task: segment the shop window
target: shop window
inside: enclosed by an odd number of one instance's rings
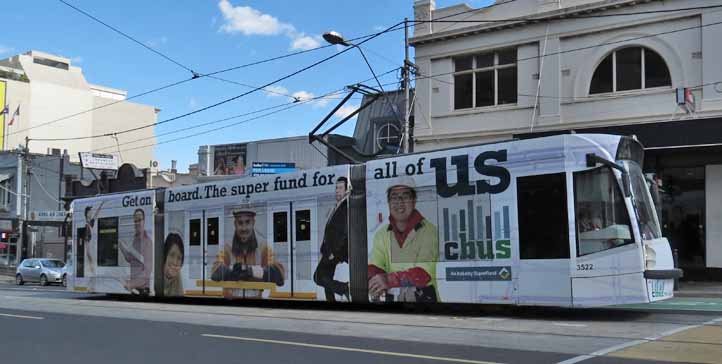
[[[589,93],[594,94],[645,89],[659,87],[671,86],[671,79],[669,71],[663,59],[658,53],[643,47],[627,47],[613,51],[598,65],[592,77]]]
[[[521,259],[570,259],[567,212],[566,181],[564,173],[553,174],[530,176],[517,178],[518,210],[519,242]]]
[[[98,218],[98,237],[97,252],[98,266],[109,267],[113,267],[118,266],[118,217]]]
[[[517,103],[517,52],[516,48],[497,51],[468,56],[454,57],[454,109],[464,109]]]

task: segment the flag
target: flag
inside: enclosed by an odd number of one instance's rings
[[[4,115],[8,113],[9,111],[9,109],[7,105],[1,110],[3,111],[0,111],[0,115]]]
[[[9,122],[8,121],[8,126],[12,126],[16,119],[19,119],[20,113],[20,106],[18,106],[16,110],[13,114]]]

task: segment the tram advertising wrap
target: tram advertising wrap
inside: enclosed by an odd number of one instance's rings
[[[348,165],[323,169],[246,178],[168,189],[165,200],[165,238],[163,244],[164,296],[192,295],[222,296],[228,298],[298,298],[328,300],[345,300],[349,299],[347,219]]]
[[[510,209],[508,205],[491,203],[495,195],[506,191],[510,183],[510,172],[497,164],[506,161],[507,153],[505,149],[484,150],[475,148],[462,150],[464,154],[434,153],[369,162],[367,167],[368,257],[369,299],[373,301],[436,302],[508,302],[512,297],[512,249],[510,237]]]
[[[173,188],[163,188],[80,199],[73,202],[73,270],[68,281],[72,289],[109,293],[168,296],[213,296],[234,299],[301,299],[327,301],[439,303],[476,303],[586,307],[657,301],[673,297],[672,282],[683,273],[675,268],[668,241],[662,235],[650,191],[642,173],[643,147],[631,137],[577,134],[496,143],[377,159],[364,164],[336,166],[271,175],[247,176]]]
[[[116,293],[127,293],[143,295],[154,295],[154,251],[153,238],[154,234],[153,211],[155,204],[155,191],[141,191],[124,194],[117,194],[75,201],[73,207],[76,212],[73,216],[74,238],[77,243],[73,253],[74,273],[68,283],[72,287],[83,289],[93,292]]]

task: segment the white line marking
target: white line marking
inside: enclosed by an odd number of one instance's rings
[[[0,313],[0,316],[7,317],[19,318],[30,319],[34,319],[38,320],[45,319],[42,317],[28,316],[20,315],[6,314]]]
[[[213,338],[217,338],[257,342],[277,344],[307,347],[321,349],[345,351],[367,353],[381,355],[402,357],[441,361],[474,364],[502,364],[502,363],[483,361],[455,358],[402,353],[376,350],[363,349],[348,347],[333,346],[296,342],[255,338],[230,336],[209,334],[202,334],[201,336]]]
[[[565,327],[587,327],[587,325],[585,324],[581,324],[563,323],[553,323],[553,325]]]
[[[677,333],[696,328],[705,326],[712,325],[718,322],[722,322],[722,317],[721,317],[696,325],[683,326],[663,332],[658,335],[628,342],[613,346],[588,354],[578,356],[556,363],[557,364],[572,364],[596,357],[601,356],[630,347],[650,342],[656,341],[660,339]]]

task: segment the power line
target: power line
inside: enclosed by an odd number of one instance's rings
[[[344,88],[324,93],[323,95],[296,102],[285,103],[257,110],[229,117],[211,121],[179,129],[174,130],[154,136],[137,139],[122,143],[120,145],[132,144],[141,141],[155,138],[197,128],[230,120],[263,112],[290,105],[300,103],[304,104],[323,99],[329,99],[329,96],[336,95],[345,90]],[[382,77],[391,73],[396,72],[398,67],[378,75],[378,77]],[[114,148],[116,146],[109,146],[93,150],[96,151],[101,151]],[[370,78],[357,83],[355,84],[364,83],[374,79]]]
[[[330,60],[352,49],[352,47],[348,47],[338,52],[282,77],[255,88],[249,91],[196,110],[165,120],[148,124],[141,126],[116,132],[77,137],[65,138],[46,138],[30,139],[36,141],[60,141],[81,140],[118,135],[143,129],[163,124],[211,109],[243,97],[265,88],[274,84],[285,80]],[[358,44],[362,44],[383,34],[403,23],[403,22],[394,25],[383,31],[377,33],[373,36],[365,39]]]
[[[167,60],[188,71],[192,74],[194,78],[197,78],[197,73],[189,67],[186,66],[166,55],[150,47],[124,32],[103,21],[89,13],[69,3],[64,0],[58,0],[62,3],[82,14],[101,24],[126,38],[139,45]]]
[[[62,121],[77,116],[121,103],[177,86],[188,82],[197,79],[237,70],[291,57],[321,49],[331,47],[331,45],[326,45],[304,50],[264,59],[203,74],[197,74],[193,77],[178,81],[130,96],[122,100],[118,100],[102,105],[68,115],[32,126],[12,132],[7,133],[6,137]],[[373,37],[380,33],[372,33],[351,39],[351,41]],[[388,31],[388,33],[404,29],[397,27],[400,23]],[[235,81],[223,80],[230,83]]]

